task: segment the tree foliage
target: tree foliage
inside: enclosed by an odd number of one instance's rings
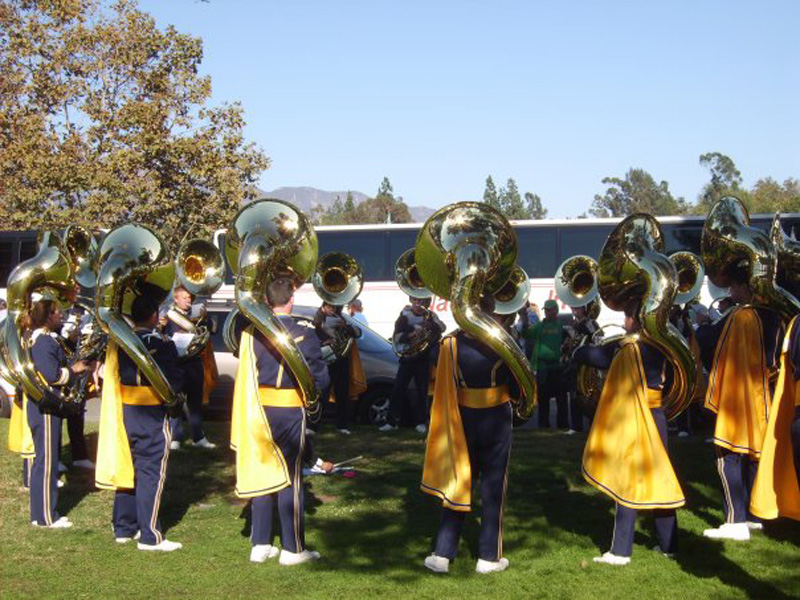
[[[0,218],[0,227],[7,229],[52,228],[74,223],[106,228],[133,220],[154,226],[174,242],[187,232],[208,234],[232,218],[244,198],[252,197],[256,178],[270,163],[261,150],[245,141],[243,111],[241,105],[206,106],[211,94],[211,78],[197,75],[203,54],[201,39],[180,33],[171,26],[160,31],[151,17],[138,9],[134,0],[119,0],[108,8],[98,0],[52,0],[46,1],[0,0]]]
[[[486,180],[485,189],[483,197],[483,201],[494,208],[501,209],[500,199],[492,177],[490,174]]]
[[[699,157],[699,164],[709,169],[711,179],[704,187],[693,210],[699,213],[707,213],[716,201],[727,195],[741,196],[741,187],[742,179],[740,171],[736,167],[734,161],[729,157],[719,152],[708,152]]]
[[[687,210],[687,204],[683,198],[674,198],[670,192],[667,181],[656,182],[648,172],[642,169],[630,169],[624,179],[609,177],[603,179],[602,183],[609,186],[603,195],[595,195],[589,213],[595,217],[624,217],[637,212],[645,212],[654,215],[669,215],[684,214]]]
[[[372,224],[389,222],[394,223],[406,223],[414,222],[407,205],[400,198],[395,198],[392,186],[388,178],[384,177],[377,194],[374,198],[369,198],[358,204],[355,203],[351,192],[348,192],[347,198],[343,204],[338,197],[330,207],[317,207],[314,212],[314,219],[317,225]]]
[[[483,197],[485,203],[501,211],[507,218],[516,220],[529,219],[545,219],[548,211],[543,207],[540,196],[530,192],[525,192],[523,201],[516,181],[512,178],[508,179],[505,187],[501,187],[499,192],[496,188],[492,177],[490,174],[486,180],[486,184]]]
[[[531,192],[526,192],[525,197],[527,212],[529,216],[526,218],[535,219],[547,219],[548,210],[544,208],[541,199],[538,195]]]

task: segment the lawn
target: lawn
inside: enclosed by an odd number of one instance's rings
[[[209,437],[221,445],[216,451],[186,449],[172,453],[161,515],[169,538],[184,543],[184,550],[169,554],[146,553],[114,543],[110,527],[112,493],[95,490],[89,478],[72,477],[61,491],[60,508],[76,525],[68,531],[35,530],[28,525],[28,498],[20,489],[19,456],[0,451],[0,549],[0,597],[207,598],[211,597],[294,598],[535,598],[800,598],[800,523],[785,521],[770,523],[748,543],[718,542],[702,538],[702,529],[721,523],[721,494],[711,446],[696,436],[671,440],[674,461],[688,498],[688,508],[680,511],[681,549],[676,561],[649,550],[656,543],[647,516],[640,517],[632,563],[624,568],[593,564],[591,559],[610,545],[613,503],[583,482],[578,466],[585,437],[532,430],[518,431],[514,441],[504,533],[505,553],[512,566],[503,574],[475,575],[477,521],[470,519],[450,575],[433,575],[422,566],[438,522],[439,509],[434,500],[418,491],[424,445],[421,435],[410,431],[382,434],[362,428],[346,439],[332,432],[318,436],[318,449],[327,459],[340,460],[363,453],[356,477],[307,477],[307,543],[324,557],[317,564],[292,567],[249,563],[248,506],[233,495],[232,453],[226,448],[227,424],[209,424]],[[1,420],[0,439],[6,440],[8,420]]]

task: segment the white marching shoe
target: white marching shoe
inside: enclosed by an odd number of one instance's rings
[[[175,451],[180,450],[181,448],[181,443],[178,441],[172,441],[170,444],[170,450]]]
[[[139,540],[140,538],[140,532],[138,532],[132,537],[123,536],[119,537],[115,537],[115,542],[119,544],[125,544],[133,540]]]
[[[315,561],[320,559],[320,555],[319,552],[308,550],[303,550],[297,553],[293,553],[283,549],[280,551],[279,564],[286,566],[289,566],[301,564],[311,561]]]
[[[160,543],[155,545],[149,544],[138,543],[137,548],[144,551],[156,551],[169,552],[181,549],[182,548],[182,544],[178,542],[174,542],[166,539],[163,539]]]
[[[269,559],[276,557],[280,553],[279,549],[269,544],[261,544],[259,545],[254,545],[251,550],[250,557],[250,562],[262,563]]]
[[[378,430],[380,432],[389,432],[394,431],[398,429],[398,426],[390,424],[391,423],[385,423],[385,424],[379,427]]]
[[[746,523],[749,530],[754,531],[759,531],[763,530],[763,523],[760,522],[748,521]]]
[[[704,530],[703,535],[706,537],[714,539],[728,539],[740,541],[746,541],[750,539],[750,530],[747,523],[743,522],[741,523],[725,523],[717,528]]]
[[[31,526],[51,529],[63,529],[72,527],[73,524],[67,517],[63,516],[57,520],[49,525],[41,525],[36,521],[32,521]]]
[[[424,559],[424,566],[430,570],[437,573],[448,573],[450,559],[448,558],[439,556],[435,554],[432,554]]]
[[[424,424],[418,424],[415,428],[415,430],[419,433],[427,433],[427,426]]]
[[[206,449],[214,449],[218,446],[210,441],[205,437],[204,437],[194,443],[194,446]]]
[[[631,559],[630,557],[619,556],[614,554],[610,552],[605,552],[602,556],[593,558],[593,561],[597,563],[608,564],[618,566],[624,566],[630,563]]]
[[[509,562],[507,558],[501,558],[497,561],[489,561],[481,559],[477,560],[475,572],[483,574],[503,571],[509,567]]]

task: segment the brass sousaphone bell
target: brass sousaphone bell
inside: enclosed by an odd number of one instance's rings
[[[288,202],[271,199],[264,199],[250,203],[239,211],[228,230],[225,240],[225,253],[227,261],[235,276],[235,298],[239,310],[275,347],[286,362],[301,389],[306,410],[313,414],[318,408],[319,392],[303,355],[292,338],[270,308],[267,299],[267,287],[276,278],[290,278],[298,288],[313,275],[318,253],[318,242],[313,226],[304,214]]]
[[[312,284],[318,296],[328,304],[341,307],[355,299],[360,294],[363,287],[364,279],[361,267],[353,257],[343,252],[329,252],[318,259],[312,278]],[[353,338],[341,328],[336,328],[333,343],[323,347],[323,356],[327,362],[331,362],[347,355],[352,346]]]
[[[415,259],[415,249],[411,248],[405,251],[398,259],[395,266],[395,280],[403,293],[412,298],[427,299],[432,297],[432,292],[426,287],[418,271]],[[402,342],[393,335],[392,340],[392,349],[399,358],[415,356],[425,351],[430,345],[435,336],[428,335],[429,331],[422,331],[407,342]],[[425,327],[427,327],[432,314],[429,309],[425,308],[424,319]],[[437,325],[435,330],[440,331]]]
[[[517,252],[517,240],[513,229],[506,218],[498,211],[482,203],[472,202],[459,202],[439,210],[428,219],[418,235],[415,251],[417,268],[427,288],[440,297],[450,300],[455,321],[464,332],[485,342],[507,365],[520,386],[522,397],[515,402],[515,411],[520,419],[528,419],[536,402],[536,383],[525,356],[508,333],[478,306],[483,293],[496,294],[508,281],[514,271]]]
[[[598,289],[603,302],[613,310],[624,311],[633,305],[638,306],[638,317],[642,327],[639,335],[645,341],[660,349],[673,368],[673,379],[671,389],[662,401],[668,418],[674,418],[688,406],[693,397],[697,380],[696,366],[687,342],[674,325],[668,321],[678,287],[678,276],[675,266],[664,253],[664,237],[658,221],[651,215],[642,213],[629,216],[622,221],[607,238],[598,261]]]

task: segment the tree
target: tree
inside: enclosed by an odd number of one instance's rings
[[[758,180],[744,201],[751,213],[800,212],[800,180],[793,178],[786,179],[782,185],[772,178],[768,177]]]
[[[528,216],[525,218],[536,219],[547,219],[548,210],[544,208],[540,197],[536,194],[527,191],[525,194],[526,207]]]
[[[707,213],[718,200],[726,195],[733,195],[740,196],[740,185],[742,181],[741,173],[736,167],[734,161],[729,157],[718,152],[703,153],[699,158],[700,165],[709,169],[712,179],[704,186],[694,210],[699,213]]]
[[[379,187],[376,197],[385,197],[394,199],[393,188],[390,181],[388,177],[384,177]]]
[[[687,205],[683,198],[674,198],[670,192],[666,180],[657,184],[651,175],[642,169],[630,169],[627,173],[625,179],[609,177],[603,179],[602,183],[610,186],[603,195],[595,195],[589,213],[596,217],[624,217],[637,212],[644,212],[656,215],[672,215],[686,213]]]
[[[508,219],[524,219],[529,218],[528,213],[520,195],[517,184],[513,178],[508,178],[506,187],[501,189],[500,196],[500,209]]]
[[[483,197],[483,201],[494,208],[500,210],[501,206],[500,199],[491,174],[486,178],[486,184]]]
[[[239,104],[207,107],[211,92],[211,78],[197,75],[203,55],[202,40],[178,32],[172,26],[160,31],[151,16],[138,10],[134,0],[119,0],[108,8],[98,0],[51,0],[43,2],[0,0],[0,197],[0,226],[7,229],[51,228],[73,223],[105,228],[132,221],[150,224],[175,244],[186,233],[210,235],[219,225],[230,221],[244,199],[254,196],[256,179],[270,163],[261,150],[245,141],[243,110]]]

